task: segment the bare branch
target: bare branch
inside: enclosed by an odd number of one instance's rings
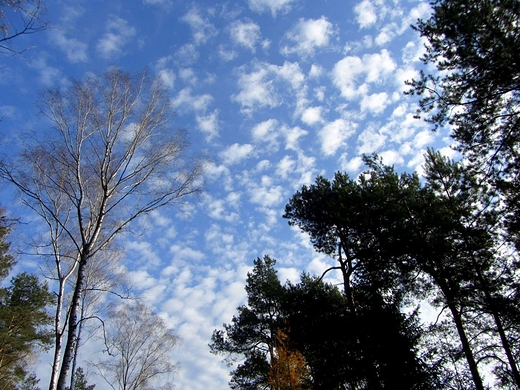
[[[9,164],[5,162],[0,163],[0,175],[20,191],[23,202],[40,216],[47,228],[48,247],[52,249],[58,283],[56,315],[56,351],[50,388],[63,390],[81,320],[80,306],[85,294],[111,290],[111,286],[91,284],[90,277],[104,279],[100,275],[89,277],[89,265],[94,258],[105,253],[116,237],[138,218],[162,207],[175,204],[201,191],[202,160],[188,156],[188,145],[186,131],[175,131],[169,125],[171,110],[170,102],[160,83],[151,81],[145,74],[133,76],[118,70],[111,70],[100,76],[89,75],[84,81],[73,81],[69,89],[46,91],[41,106],[42,115],[53,125],[48,131],[40,130],[16,162]],[[65,346],[61,344],[65,333],[67,338]]]

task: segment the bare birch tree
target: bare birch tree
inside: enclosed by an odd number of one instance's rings
[[[114,390],[172,389],[172,384],[168,382],[168,378],[175,371],[176,367],[172,360],[171,353],[173,349],[179,342],[179,338],[169,329],[161,318],[154,314],[149,307],[138,302],[117,307],[113,310],[107,323],[106,343],[107,343],[109,357],[95,365],[99,373]]]
[[[9,164],[5,162],[0,165],[0,174],[17,187],[21,193],[23,202],[38,214],[47,226],[48,253],[54,263],[57,301],[55,319],[55,351],[49,389],[65,390],[67,380],[77,338],[81,297],[90,259],[99,254],[138,217],[164,206],[180,202],[201,189],[202,161],[187,157],[188,145],[185,131],[174,131],[170,126],[171,106],[162,86],[144,75],[132,76],[120,70],[109,70],[103,76],[89,75],[84,81],[73,81],[68,89],[45,92],[41,112],[52,123],[47,132],[42,129],[26,147],[19,160]]]

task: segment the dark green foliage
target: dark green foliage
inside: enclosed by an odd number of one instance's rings
[[[427,119],[437,128],[448,123],[453,127],[452,137],[458,142],[457,147],[464,153],[468,167],[479,174],[479,186],[491,185],[490,189],[505,194],[507,207],[502,209],[512,239],[519,243],[520,226],[517,215],[520,210],[520,160],[517,153],[520,142],[520,4],[517,0],[437,0],[432,2],[434,11],[429,20],[419,20],[416,28],[428,41],[426,54],[423,59],[424,63],[435,65],[442,75],[422,73],[420,79],[409,82],[412,87],[410,93],[422,96],[420,112],[427,113]]]
[[[426,157],[427,188],[433,193],[428,202],[430,208],[420,220],[427,225],[415,231],[422,230],[421,236],[432,256],[417,256],[421,266],[433,279],[443,295],[442,302],[449,307],[456,323],[459,316],[459,335],[463,325],[470,337],[471,343],[468,347],[474,352],[477,362],[486,362],[494,367],[500,381],[504,383],[511,381],[520,387],[520,380],[514,350],[518,350],[518,330],[511,327],[508,318],[518,312],[518,302],[515,297],[515,283],[518,261],[516,253],[511,252],[506,243],[501,240],[500,232],[496,229],[499,215],[494,207],[482,207],[490,204],[488,192],[476,183],[476,177],[462,166],[446,159],[430,151]]]
[[[312,379],[313,389],[331,389],[336,388],[355,373],[353,367],[356,357],[354,353],[354,344],[349,331],[352,326],[349,322],[346,302],[344,297],[335,286],[321,282],[316,278],[303,274],[300,283],[294,285],[289,282],[286,286],[286,299],[283,307],[286,317],[286,322],[290,328],[288,332],[289,339],[295,349],[301,352],[309,366]]]
[[[478,335],[501,340],[493,347],[491,342],[478,348],[485,352],[482,359],[493,365],[499,381],[504,385],[520,387],[520,376],[517,365],[520,355],[518,327],[511,318],[518,318],[518,249],[520,245],[520,159],[518,153],[520,141],[520,2],[516,0],[437,0],[431,2],[434,11],[428,20],[420,20],[415,28],[428,40],[424,64],[435,66],[442,73],[434,74],[422,73],[420,78],[411,82],[411,93],[421,96],[420,110],[436,128],[450,124],[457,148],[463,153],[464,165],[455,176],[460,177],[457,199],[466,203],[464,229],[458,228],[454,250],[459,249],[470,272],[465,275],[458,271],[458,286],[445,286],[445,290],[461,290],[456,293],[464,298],[460,310],[472,314],[473,320],[485,314],[487,322],[469,321]],[[465,209],[453,203],[447,210],[447,216]],[[516,251],[508,246],[507,240],[515,244]],[[463,199],[459,193],[471,194]]]
[[[349,312],[345,298],[336,287],[319,281],[306,275],[302,275],[301,282],[295,285],[287,284],[286,306],[283,311],[287,313],[286,322],[290,328],[289,336],[294,348],[302,352],[311,370],[313,389],[403,388],[412,389],[429,389],[436,388],[435,376],[428,372],[426,366],[418,359],[416,350],[420,337],[420,330],[416,313],[405,315],[399,312],[394,305],[385,303],[378,295],[357,286],[354,295],[358,306],[355,315]]]
[[[48,348],[52,341],[52,334],[44,328],[52,323],[52,317],[46,312],[46,307],[53,302],[53,295],[49,292],[46,284],[41,284],[35,276],[22,273],[12,279],[11,286],[1,290],[0,309],[0,381],[10,381],[14,383],[25,378],[26,373],[27,360],[36,348]]]
[[[18,386],[16,390],[41,390],[38,386],[39,380],[33,372],[32,374],[28,374]]]
[[[365,158],[370,170],[355,181],[338,172],[331,183],[320,176],[314,185],[307,187],[296,193],[287,206],[285,217],[308,233],[317,249],[337,258],[343,278],[345,295],[354,327],[350,330],[357,333],[360,355],[378,362],[377,353],[387,350],[374,335],[382,334],[370,331],[370,321],[363,321],[375,313],[381,318],[391,312],[395,327],[390,339],[396,340],[405,335],[400,345],[408,345],[410,351],[414,349],[414,336],[419,328],[404,317],[399,321],[400,310],[411,299],[430,299],[433,304],[448,309],[459,341],[456,363],[464,357],[476,387],[483,388],[478,365],[484,362],[493,364],[497,370],[510,373],[501,377],[502,382],[516,375],[516,355],[518,335],[509,318],[517,316],[515,277],[517,258],[506,254],[497,234],[497,214],[494,208],[480,209],[482,205],[493,201],[475,182],[477,177],[459,165],[442,157],[431,150],[426,157],[426,182],[421,184],[416,175],[397,175],[392,168],[382,165],[376,157]],[[385,363],[376,363],[376,370],[365,374],[371,388],[380,386],[378,370],[384,370]],[[402,364],[409,361],[404,350],[387,363],[395,364],[400,358]],[[447,359],[429,356],[433,371],[439,371],[437,362]]]
[[[24,272],[13,277],[9,286],[0,289],[0,381],[2,390],[16,389],[18,384],[23,388],[34,388],[37,382],[35,378],[27,372],[28,361],[35,349],[49,347],[52,340],[52,334],[46,330],[46,326],[52,324],[52,317],[46,312],[46,307],[54,301],[53,295],[49,292],[46,284],[40,283],[37,277]],[[10,245],[5,241],[8,231],[3,220],[0,226],[0,260],[1,274],[0,280],[6,277],[14,264],[14,259],[7,252]]]
[[[406,291],[409,296],[417,290],[413,259],[409,255],[408,248],[412,242],[407,231],[411,217],[410,206],[422,192],[418,176],[406,174],[398,175],[389,167],[383,166],[376,157],[366,157],[365,160],[371,169],[360,176],[359,180],[352,180],[345,174],[337,172],[332,182],[320,176],[312,186],[305,186],[292,197],[286,207],[284,217],[289,220],[289,224],[298,226],[309,235],[316,249],[336,258],[343,278],[343,288],[350,312],[355,314],[356,306],[353,291],[357,285],[372,285],[388,302],[395,300],[394,304],[399,305],[401,299],[407,298],[399,291]]]
[[[343,279],[344,292],[347,303],[343,332],[335,335],[338,340],[339,335],[349,334],[348,358],[353,360],[344,366],[352,370],[347,376],[350,388],[379,388],[394,386],[398,382],[412,388],[436,388],[435,374],[420,359],[417,352],[420,330],[416,314],[407,316],[400,312],[406,302],[424,289],[423,278],[417,278],[417,264],[410,251],[411,246],[416,248],[417,244],[410,233],[413,207],[425,191],[421,186],[417,175],[397,175],[392,168],[382,165],[378,158],[374,156],[364,158],[370,169],[356,181],[341,173],[336,173],[332,182],[320,176],[313,185],[304,187],[291,198],[284,215],[292,225],[296,225],[309,234],[316,249],[333,256],[338,260]]]
[[[263,259],[255,259],[253,272],[247,274],[246,291],[248,295],[247,305],[238,307],[238,315],[233,317],[231,324],[224,324],[224,331],[215,329],[210,346],[211,352],[217,354],[223,354],[227,356],[227,361],[231,364],[236,357],[244,357],[243,362],[232,372],[231,389],[255,389],[259,386],[266,386],[268,382],[269,364],[274,352],[277,330],[283,326],[281,307],[284,291],[274,268],[275,261],[266,255]]]
[[[74,385],[72,389],[73,390],[94,390],[95,386],[96,385],[92,385],[88,384],[87,378],[82,368],[78,367],[75,372],[75,378]],[[69,388],[67,388],[67,390],[72,390]]]
[[[13,257],[8,253],[10,245],[6,240],[6,238],[9,232],[9,229],[6,222],[6,218],[2,209],[0,209],[0,281],[6,278],[11,268],[15,265],[15,261]]]
[[[242,362],[232,373],[231,387],[235,389],[249,389],[264,388],[268,386],[270,363],[277,347],[276,332],[281,329],[287,336],[287,346],[303,355],[311,377],[306,379],[307,386],[312,389],[365,388],[369,389],[402,387],[412,389],[429,389],[434,388],[431,376],[416,356],[416,347],[420,334],[415,314],[407,316],[399,312],[393,303],[388,304],[378,296],[374,297],[369,291],[358,288],[354,294],[358,305],[356,313],[350,312],[345,298],[336,287],[304,274],[300,283],[282,286],[277,278],[273,260],[267,256],[262,260],[256,259],[254,271],[249,274],[247,282],[248,304],[238,308],[238,315],[232,318],[232,324],[224,324],[224,330],[214,331],[210,347],[212,352],[226,355],[229,364],[242,357]]]

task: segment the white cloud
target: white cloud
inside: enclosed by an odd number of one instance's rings
[[[394,74],[394,83],[398,90],[398,91],[403,92],[411,88],[404,82],[416,79],[420,76],[418,70],[412,67],[404,66],[406,67],[401,67],[396,70]]]
[[[172,4],[172,0],[143,0],[144,5],[145,4],[158,5],[168,5]]]
[[[54,43],[66,54],[68,60],[73,63],[84,62],[88,60],[88,53],[87,55],[88,46],[86,43],[82,42],[77,39],[73,38],[67,38],[64,31],[58,28],[50,30],[51,38]]]
[[[277,132],[278,121],[274,119],[269,119],[254,126],[252,130],[252,136],[253,140],[257,143],[267,143],[270,150],[278,150],[278,141],[279,132]]]
[[[359,57],[348,56],[336,63],[332,73],[333,83],[340,89],[342,96],[350,100],[361,94],[366,93],[368,88],[364,83],[360,84],[358,76],[362,75],[365,71],[365,68],[362,59]]]
[[[335,154],[339,148],[343,147],[347,138],[353,134],[355,129],[355,125],[349,122],[344,119],[338,119],[333,122],[326,124],[319,132],[319,137],[321,141],[321,148],[324,154],[328,156]]]
[[[186,262],[199,262],[205,258],[205,254],[198,250],[193,249],[189,247],[183,247],[177,244],[173,244],[169,249],[172,254],[175,261]]]
[[[416,7],[412,8],[406,17],[402,19],[401,32],[403,32],[409,29],[410,25],[416,24],[418,19],[422,19],[424,20],[428,19],[432,11],[429,2],[420,2]]]
[[[326,88],[325,86],[321,86],[321,87],[314,88],[315,97],[318,101],[322,102],[325,100],[325,96]]]
[[[0,107],[0,118],[5,121],[6,120],[13,120],[19,117],[19,111],[17,107],[15,106],[7,105],[3,105],[1,106]]]
[[[238,79],[238,85],[240,90],[238,94],[232,96],[232,99],[242,105],[241,112],[248,114],[251,114],[254,108],[267,106],[272,108],[280,104],[280,100],[274,89],[273,81],[269,79],[269,68],[261,64],[256,64],[253,71],[247,74],[242,67]]]
[[[296,61],[292,63],[285,61],[282,66],[271,65],[270,69],[278,76],[289,83],[297,92],[302,87],[305,80],[305,76],[301,70],[299,65]]]
[[[159,78],[164,86],[165,87],[169,89],[173,89],[175,81],[176,75],[175,77],[175,72],[171,69],[162,69],[157,72]]]
[[[329,46],[330,40],[334,33],[333,25],[323,15],[320,19],[312,20],[300,19],[296,26],[286,33],[285,39],[292,43],[281,47],[281,53],[285,55],[296,54],[302,57],[312,56],[317,48],[325,48]]]
[[[261,172],[266,170],[270,168],[271,164],[269,160],[265,159],[260,161],[256,164],[255,171],[257,172]]]
[[[385,144],[386,140],[386,136],[376,129],[375,126],[369,126],[359,135],[358,140],[359,145],[358,150],[359,155],[360,154],[377,152],[376,151]]]
[[[426,48],[424,44],[425,42],[422,38],[417,40],[408,42],[402,50],[402,59],[404,63],[408,63],[419,62],[421,58],[426,52]]]
[[[382,159],[384,164],[389,166],[397,164],[401,164],[405,161],[404,160],[400,154],[397,151],[393,150],[389,150],[379,153],[379,155]]]
[[[294,173],[298,175],[297,181],[293,184],[295,188],[299,188],[303,185],[307,185],[311,183],[315,178],[317,174],[316,162],[316,158],[311,156],[307,156],[300,152],[298,154],[298,160],[297,167]]]
[[[123,51],[123,47],[130,42],[131,38],[136,34],[136,29],[130,26],[127,21],[117,16],[110,15],[106,27],[106,33],[98,40],[97,49],[100,55],[105,58],[112,58],[121,55]]]
[[[224,45],[219,45],[218,48],[218,52],[219,56],[222,60],[226,62],[231,61],[236,58],[238,54],[235,50],[229,49]]]
[[[261,13],[265,11],[270,11],[273,17],[275,17],[277,13],[287,13],[291,9],[292,3],[296,2],[296,0],[248,0],[248,3],[251,10]]]
[[[281,98],[277,90],[277,86],[276,81],[284,81],[289,83],[293,89],[298,90],[303,88],[305,77],[300,68],[298,63],[284,62],[283,66],[274,65],[266,63],[254,62],[252,72],[247,72],[244,66],[239,68],[238,84],[239,92],[232,96],[232,100],[238,103],[242,106],[241,111],[249,116],[257,107],[268,107],[272,108],[278,106],[281,102]]]
[[[151,243],[144,241],[132,241],[134,240],[125,242],[125,249],[132,253],[138,260],[139,264],[153,265],[157,265],[161,263],[161,259],[155,251]],[[136,265],[134,262],[134,266]]]
[[[415,134],[421,131],[429,128],[428,124],[424,121],[414,117],[415,111],[414,106],[402,104],[395,108],[391,116],[381,128],[381,132],[387,135],[392,142],[401,143],[411,138]]]
[[[309,77],[312,78],[319,78],[324,72],[322,66],[316,64],[312,64],[311,68],[309,72]]]
[[[261,177],[261,178],[259,183],[255,181],[249,182],[250,186],[248,190],[250,195],[250,199],[251,203],[257,204],[265,208],[269,208],[279,204],[284,200],[283,191],[282,187],[273,183],[273,179],[270,177],[265,175]]]
[[[361,29],[367,28],[373,25],[377,20],[377,16],[375,12],[375,8],[370,0],[364,0],[353,8],[356,15],[356,19]]]
[[[423,148],[423,147],[431,145],[435,138],[433,133],[429,128],[418,133],[414,138],[413,143],[416,148]]]
[[[62,73],[59,69],[52,66],[47,63],[47,55],[42,55],[35,58],[35,60],[30,63],[30,67],[38,70],[39,76],[39,81],[43,84],[48,87],[60,82],[62,77]]]
[[[191,68],[183,68],[179,70],[179,76],[182,80],[188,84],[190,84],[194,85],[197,83],[198,79],[195,74],[194,70]]]
[[[363,56],[363,62],[365,66],[367,66],[366,76],[366,81],[370,83],[379,83],[383,81],[384,77],[389,75],[394,71],[396,67],[396,63],[391,57],[390,53],[386,50],[383,50],[379,53],[368,55]]]
[[[388,96],[386,92],[377,93],[363,96],[362,101],[361,99],[360,106],[362,111],[367,111],[373,114],[378,114],[384,111],[387,106],[389,102]]]
[[[301,137],[303,137],[309,133],[305,130],[304,130],[299,127],[284,127],[283,130],[284,136],[285,134],[286,144],[285,149],[292,150],[299,150],[299,141]]]
[[[323,122],[322,114],[323,108],[319,106],[312,106],[314,107],[310,107],[306,108],[302,114],[301,119],[305,124],[310,125]]]
[[[205,112],[213,100],[212,96],[208,94],[198,95],[193,96],[191,88],[183,88],[177,95],[172,102],[176,110],[192,111],[199,112]]]
[[[213,183],[218,182],[222,187],[226,191],[233,191],[235,184],[233,178],[230,173],[230,169],[224,165],[217,165],[212,162],[208,162],[205,166],[204,172],[204,176],[207,181]]]
[[[269,119],[258,124],[253,127],[252,132],[253,139],[258,141],[259,140],[264,140],[271,137],[273,133],[273,131],[278,122],[276,119]]]
[[[207,115],[197,115],[196,120],[200,130],[206,134],[206,141],[210,141],[214,138],[219,136],[219,124],[218,117],[219,111],[215,109],[213,112]]]
[[[253,52],[255,52],[255,47],[259,42],[261,38],[260,28],[259,25],[252,21],[248,20],[242,20],[233,22],[230,27],[230,34],[232,41],[236,44],[247,48]]]
[[[73,25],[77,26],[80,19],[85,14],[86,10],[85,8],[81,6],[77,3],[72,3],[68,5],[64,4],[59,4],[62,11],[60,19],[60,24],[69,26],[73,26]]]
[[[229,222],[237,221],[239,216],[236,212],[231,212],[227,207],[233,204],[227,200],[221,199],[214,199],[209,197],[207,204],[207,208],[208,210],[207,215],[212,218],[218,220],[223,220]]]
[[[191,28],[195,44],[198,45],[204,44],[217,35],[218,31],[214,25],[206,18],[202,16],[200,11],[195,5],[180,19],[189,24]]]
[[[392,40],[396,35],[397,26],[393,23],[392,23],[383,27],[379,32],[374,41],[378,46],[382,46],[386,44]]]
[[[293,283],[298,283],[300,280],[301,271],[295,268],[285,268],[284,267],[277,269],[279,279],[282,283],[288,280],[292,282]]]
[[[191,43],[186,43],[179,48],[175,53],[177,61],[184,65],[188,66],[194,63],[198,60],[200,54],[199,53],[195,45]]]
[[[387,50],[383,50],[379,53],[367,54],[362,57],[352,56],[348,56],[337,62],[334,66],[332,73],[332,79],[335,86],[340,89],[342,96],[349,100],[368,93],[369,84],[378,83],[382,83],[396,68],[396,64]]]
[[[342,165],[342,169],[349,172],[358,172],[364,162],[360,156],[357,156],[345,162]]]
[[[130,280],[133,285],[137,286],[141,289],[152,288],[150,287],[156,286],[157,282],[156,279],[151,276],[147,271],[143,270],[134,270],[136,271],[129,270],[128,273]]]
[[[165,87],[169,89],[173,89],[176,77],[174,70],[169,66],[172,61],[172,56],[166,56],[161,58],[156,62],[155,67],[155,71],[158,77]]]
[[[294,160],[291,156],[284,156],[278,163],[276,167],[276,171],[277,175],[284,179],[286,179],[289,175],[289,174],[293,172],[296,165],[296,164]]]
[[[230,165],[235,164],[250,157],[250,156],[253,151],[253,146],[250,144],[245,144],[241,145],[236,143],[222,151],[219,155],[226,165]]]

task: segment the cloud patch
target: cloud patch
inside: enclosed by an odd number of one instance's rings
[[[51,33],[53,43],[57,45],[66,55],[68,60],[73,63],[86,62],[88,59],[88,45],[75,38],[68,38],[66,35],[64,30],[58,28],[56,29],[50,30],[50,35]]]
[[[238,163],[250,157],[253,151],[253,146],[250,144],[241,144],[235,143],[222,151],[219,155],[223,161],[225,165],[233,165]]]
[[[354,124],[344,119],[340,118],[325,125],[319,132],[319,138],[321,142],[321,151],[327,156],[335,155],[339,148],[345,147],[345,142],[354,132],[356,128]]]
[[[261,34],[259,25],[248,19],[236,21],[231,24],[229,29],[231,38],[235,45],[241,46],[246,48],[254,53],[257,45],[261,43],[264,47],[268,45],[268,41],[261,42]]]
[[[252,70],[248,71],[249,67],[243,66],[238,69],[238,86],[239,92],[231,96],[232,100],[241,105],[241,112],[250,116],[255,109],[264,107],[273,108],[279,106],[283,100],[278,90],[278,85],[281,81],[288,83],[296,92],[296,97],[303,92],[305,76],[301,70],[298,63],[285,62],[282,66],[255,61],[252,66]]]
[[[390,54],[387,50],[381,50],[381,53],[367,54],[361,57],[355,56],[348,56],[342,59],[335,64],[331,75],[333,83],[340,91],[342,96],[348,100],[352,100],[361,96],[368,94],[370,85],[373,84],[380,84],[390,76],[397,66]]]
[[[110,15],[106,27],[106,33],[98,40],[96,48],[99,54],[106,59],[110,59],[122,55],[124,46],[127,45],[136,34],[136,29],[129,25],[128,21],[114,15]]]
[[[219,119],[218,121],[219,110],[215,110],[207,115],[197,115],[196,118],[197,124],[199,128],[206,136],[206,141],[210,141],[215,138],[219,136]]]
[[[197,7],[194,6],[180,19],[189,25],[192,31],[193,39],[196,46],[206,43],[218,34],[217,28],[206,18],[202,15],[200,11]]]
[[[248,0],[248,3],[251,10],[255,12],[262,13],[269,10],[274,18],[279,13],[285,14],[291,10],[293,4],[297,0]]]
[[[285,36],[285,40],[290,42],[281,48],[281,53],[286,56],[288,55],[295,54],[304,58],[313,56],[316,49],[325,48],[329,46],[331,38],[334,34],[333,24],[328,21],[326,17],[323,16],[319,19],[300,19],[296,25]]]
[[[369,28],[377,22],[377,16],[375,12],[375,8],[370,0],[364,0],[353,8],[356,15],[356,19],[361,29]]]

